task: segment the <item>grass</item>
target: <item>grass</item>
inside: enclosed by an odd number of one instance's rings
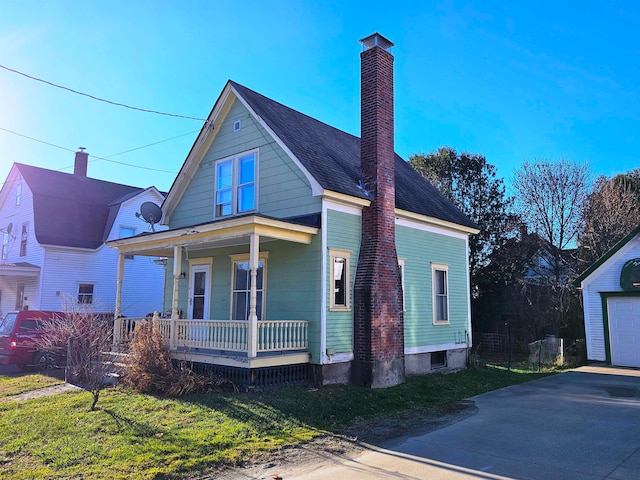
[[[9,397],[37,389],[63,384],[63,380],[50,376],[35,373],[16,377],[2,376],[0,374],[0,400]]]
[[[87,392],[70,392],[24,402],[0,401],[0,478],[50,478],[125,479],[179,478],[239,462],[259,453],[306,441],[328,432],[339,433],[350,427],[389,416],[445,410],[450,403],[491,390],[541,377],[543,374],[519,373],[493,368],[483,368],[448,374],[440,374],[409,378],[405,384],[387,389],[371,390],[353,386],[339,386],[319,388],[290,388],[265,393],[204,395],[170,399],[138,394],[119,388],[104,390],[96,412],[87,411],[92,397]],[[9,384],[17,392],[16,382],[24,379],[25,385],[34,382],[29,377],[9,378],[0,376],[0,392]]]

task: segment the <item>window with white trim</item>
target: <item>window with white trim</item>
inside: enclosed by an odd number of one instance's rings
[[[2,260],[7,260],[8,256],[8,251],[10,234],[9,233],[5,231],[3,234],[2,255]]]
[[[15,202],[16,206],[19,206],[21,204],[22,184],[20,183],[18,183],[16,187],[16,193]]]
[[[444,265],[432,264],[433,305],[433,320],[434,324],[449,324],[448,272],[448,266]]]
[[[250,311],[251,273],[249,259],[249,255],[231,255],[232,263],[231,304],[231,320],[248,320]],[[257,295],[256,310],[256,314],[259,321],[264,318],[264,304],[266,289],[266,260],[268,256],[266,252],[260,252],[256,280],[256,289]]]
[[[135,236],[136,232],[136,228],[130,227],[120,226],[120,231],[119,238],[126,238]],[[134,255],[130,254],[125,254],[125,259],[132,260],[134,259]]]
[[[215,210],[214,214],[216,218],[240,214],[256,210],[256,198],[257,190],[256,186],[257,170],[257,150],[240,154],[232,157],[217,161],[215,165]]]
[[[94,300],[94,284],[88,283],[80,283],[78,286],[78,304],[93,304]]]
[[[347,311],[351,309],[350,300],[350,251],[329,249],[330,267],[330,310],[335,311]]]
[[[27,251],[28,231],[28,224],[24,223],[22,226],[21,234],[20,251],[19,253],[21,257],[23,257],[27,255]]]
[[[407,310],[405,302],[405,259],[403,258],[399,258],[398,261],[401,279],[401,284],[402,290],[401,294],[402,304],[402,310],[403,312]]]

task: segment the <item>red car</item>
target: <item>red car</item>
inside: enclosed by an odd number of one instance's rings
[[[54,368],[60,363],[57,355],[51,352],[43,351],[38,348],[38,339],[42,337],[44,332],[42,320],[48,320],[58,317],[65,317],[63,312],[26,310],[16,312],[9,312],[0,323],[0,364],[14,364],[25,369],[29,366],[34,366],[40,369],[47,369]]]

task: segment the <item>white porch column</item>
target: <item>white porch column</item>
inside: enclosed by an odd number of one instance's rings
[[[173,281],[172,304],[172,311],[170,323],[170,340],[169,345],[172,350],[176,345],[176,321],[179,316],[178,309],[179,311],[179,282],[182,266],[182,247],[176,246],[178,247],[174,247],[173,270]]]
[[[251,279],[250,290],[250,298],[248,326],[248,357],[253,358],[257,356],[258,325],[257,324],[257,272],[259,260],[259,235],[253,232],[250,236],[250,275]]]
[[[121,317],[121,307],[122,285],[124,273],[125,255],[120,251],[118,251],[117,277],[116,290],[116,294],[114,318],[113,346],[120,344],[120,322],[116,320]]]

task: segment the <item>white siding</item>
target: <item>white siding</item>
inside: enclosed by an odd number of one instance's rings
[[[26,262],[38,266],[42,265],[44,254],[43,248],[37,243],[33,219],[33,196],[26,183],[23,179],[17,179],[18,171],[14,165],[3,188],[4,203],[0,207],[0,229],[5,230],[11,222],[12,228],[8,246],[8,255],[6,260],[0,259],[0,263],[13,263]],[[17,283],[25,283],[25,300],[24,304],[33,309],[38,308],[40,301],[40,283],[37,277],[21,278],[0,276],[0,288],[2,292],[0,302],[0,308],[4,314],[9,311],[15,310]],[[28,224],[28,234],[26,256],[20,256],[20,247],[22,224]],[[20,206],[15,204],[17,184],[20,184],[22,189]],[[0,231],[0,250],[2,245],[3,235]]]
[[[587,358],[591,360],[606,361],[602,304],[600,292],[616,292],[623,291],[619,283],[621,269],[626,261],[640,257],[640,236],[636,236],[605,262],[582,282],[586,340],[587,348]]]

